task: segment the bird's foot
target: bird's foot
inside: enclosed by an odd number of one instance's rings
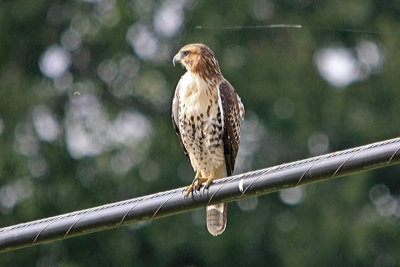
[[[210,185],[215,178],[215,170],[213,170],[210,177],[202,177],[201,173],[198,171],[196,174],[196,178],[192,181],[191,185],[188,186],[185,191],[185,197],[188,197],[190,193],[191,193],[195,190],[199,191],[202,184],[205,183],[203,190],[203,191],[209,188]]]
[[[214,179],[216,179],[216,171],[217,170],[213,169],[210,176],[207,179],[206,177],[205,185],[203,189],[203,193],[206,189],[208,189]]]
[[[185,197],[188,197],[190,193],[191,193],[195,190],[200,190],[201,184],[205,182],[207,183],[208,179],[209,178],[196,177],[192,182],[186,189],[185,192]]]
[[[208,177],[210,178],[206,178],[205,185],[203,189],[203,193],[204,191],[204,190],[208,189],[214,179],[214,177]]]

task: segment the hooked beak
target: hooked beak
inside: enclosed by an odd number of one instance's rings
[[[175,68],[176,62],[180,62],[180,53],[178,53],[174,56],[173,61],[173,65]]]

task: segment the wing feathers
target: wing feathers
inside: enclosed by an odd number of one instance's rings
[[[183,143],[182,137],[179,128],[179,111],[180,107],[179,102],[179,94],[181,83],[181,79],[178,83],[173,100],[172,107],[172,112],[171,114],[173,127],[178,137],[180,144],[181,147],[184,152],[184,153],[189,160],[190,162],[190,159],[187,151]]]
[[[232,86],[228,81],[224,79],[220,84],[218,88],[220,93],[224,117],[224,133],[223,138],[225,161],[226,161],[227,175],[229,176],[233,174],[237,154],[239,147],[239,143],[241,128],[241,122],[243,118],[244,114],[244,108],[235,90]]]

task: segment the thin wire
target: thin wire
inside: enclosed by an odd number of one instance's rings
[[[303,29],[307,29],[320,31],[339,32],[344,32],[364,34],[377,35],[395,35],[400,34],[400,32],[390,32],[392,33],[384,32],[367,30],[347,28],[332,28],[316,26],[312,26],[297,24],[271,24],[267,25],[258,25],[236,26],[205,26],[199,25],[195,26],[195,29],[200,30],[211,30],[215,31],[222,30],[243,30],[241,29],[250,30],[268,29],[275,28],[286,28]]]
[[[196,29],[211,30],[228,30],[247,29],[254,29],[273,28],[302,28],[302,25],[296,24],[272,24],[270,25],[261,25],[241,26],[230,26],[210,27],[204,27],[199,25],[195,27]]]
[[[335,171],[332,175],[331,178],[335,177],[341,168],[351,159],[356,155],[360,153],[366,149],[368,147],[363,147],[365,148],[362,148],[358,151],[357,151],[347,159],[343,162],[340,165]]]
[[[398,149],[397,149],[386,163],[386,166],[388,166],[395,156],[400,150],[400,148]]]

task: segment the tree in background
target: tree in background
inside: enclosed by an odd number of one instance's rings
[[[186,43],[203,42],[215,51],[223,72],[241,96],[247,111],[235,173],[257,169],[398,136],[399,90],[400,35],[398,34],[400,7],[395,1],[275,1],[265,0],[243,1],[210,1],[178,0],[154,1],[144,0],[62,1],[26,0],[0,2],[0,223],[2,227],[183,186],[191,182],[194,174],[181,151],[170,121],[170,108],[173,91],[184,70],[172,67],[172,56]],[[261,197],[248,199],[229,204],[230,216],[226,232],[218,238],[210,236],[205,228],[205,212],[201,210],[153,221],[1,254],[0,263],[5,266],[104,265],[258,265],[265,264],[294,266],[355,264],[393,265],[400,261],[399,228],[400,208],[398,166],[337,180],[291,189]],[[302,28],[279,28],[247,27],[272,24],[297,24]]]

